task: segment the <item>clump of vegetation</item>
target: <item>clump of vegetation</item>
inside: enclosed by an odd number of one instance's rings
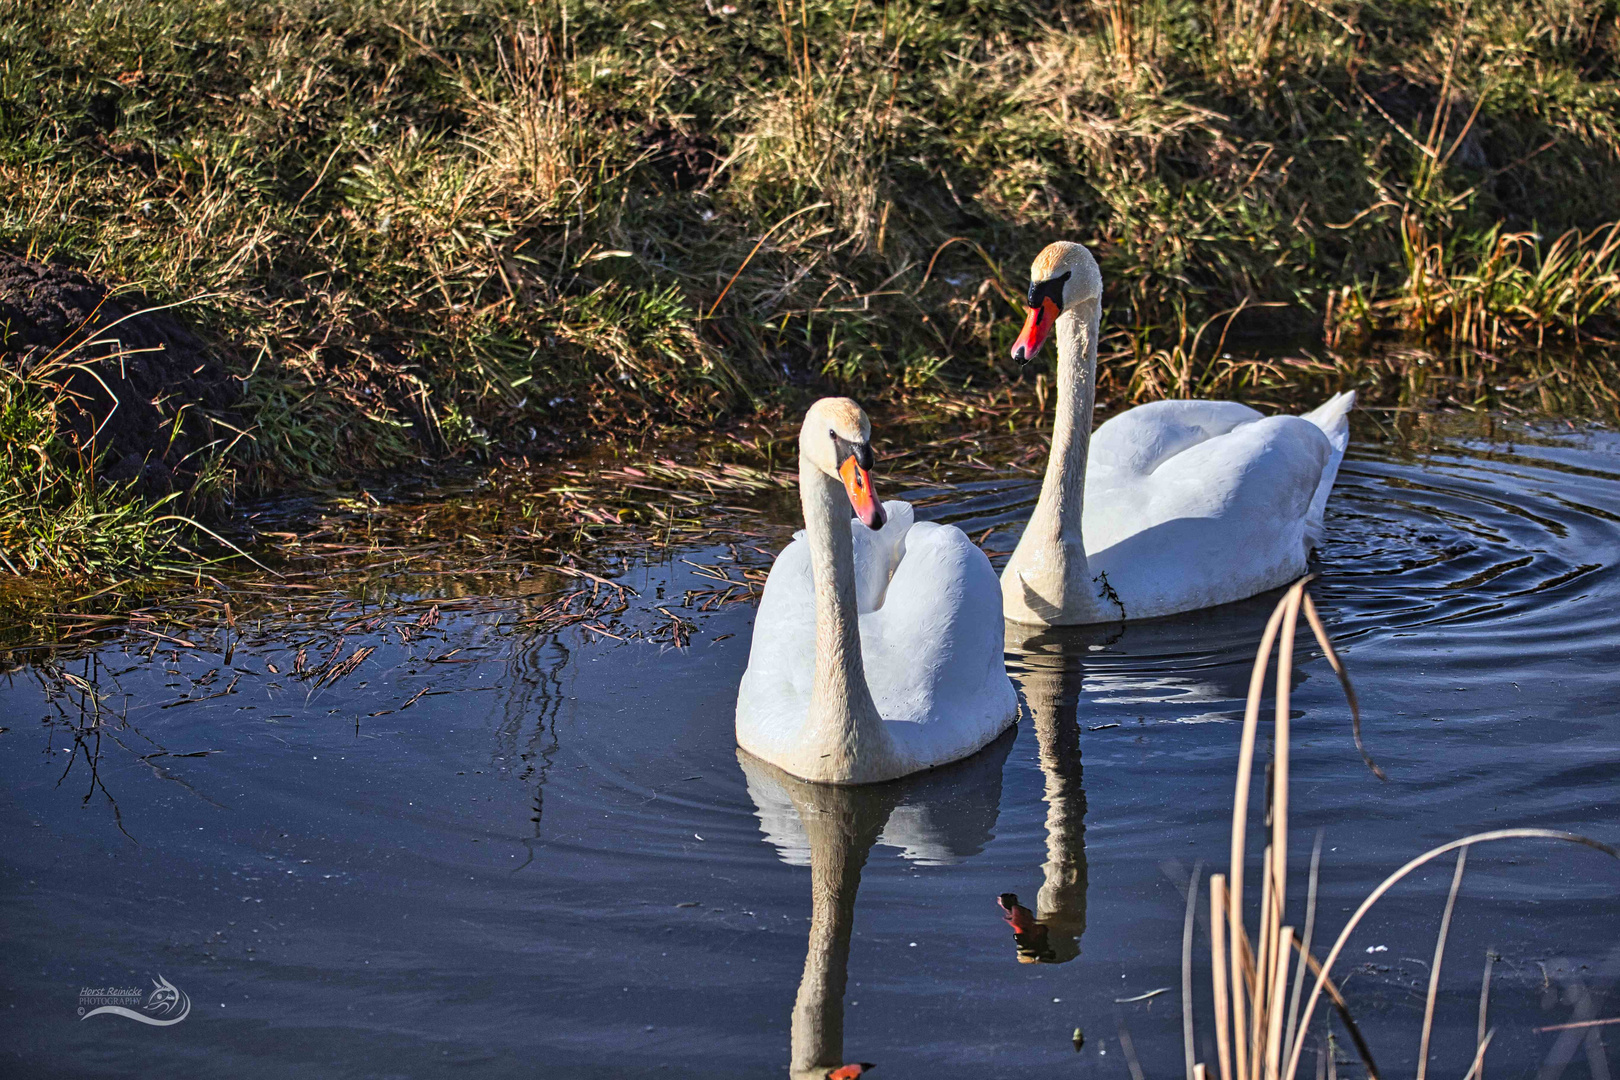
[[[179,493],[172,493],[149,504],[132,493],[135,480],[106,484],[95,483],[87,462],[76,462],[59,442],[59,393],[48,396],[41,384],[0,369],[0,488],[0,559],[11,574],[45,570],[69,576],[98,568],[115,568],[133,563],[152,563],[177,538],[179,522],[164,511]]]
[[[313,4],[99,0],[61,8],[13,4],[0,27],[0,247],[138,286],[163,303],[184,300],[208,334],[235,344],[245,426],[223,465],[247,493],[471,452],[557,452],[567,431],[643,431],[651,421],[697,426],[834,387],[876,402],[1004,385],[1027,377],[1006,359],[1026,260],[1053,238],[1081,239],[1097,252],[1107,284],[1103,400],[1191,393],[1276,397],[1333,381],[1394,390],[1469,359],[1484,396],[1519,364],[1615,331],[1620,267],[1613,194],[1620,182],[1620,32],[1614,5],[1596,0],[1481,0],[1381,6],[1356,0],[1184,2],[818,0],[774,5],[498,0],[319,0]],[[1372,363],[1356,356],[1390,334],[1428,342],[1432,364],[1416,375],[1402,352]],[[1296,361],[1257,357],[1238,343],[1281,333],[1316,347]],[[123,496],[101,487],[85,497],[108,507]]]
[[[230,446],[245,433],[231,418],[237,385],[216,358],[217,347],[193,334],[162,307],[137,294],[118,295],[80,273],[0,255],[0,347],[7,359],[0,367],[0,561],[13,575],[44,570],[57,577],[81,577],[91,572],[179,564],[197,570],[197,556],[185,547],[183,531],[208,532],[185,515],[207,510],[230,492]]]

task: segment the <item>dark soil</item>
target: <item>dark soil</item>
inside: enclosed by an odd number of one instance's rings
[[[708,135],[685,133],[660,124],[643,132],[638,138],[638,144],[654,171],[668,188],[677,191],[685,191],[704,186],[708,183],[720,161],[720,143]]]
[[[186,326],[173,310],[149,311],[158,304],[138,292],[118,290],[77,270],[0,253],[0,366],[30,376],[61,391],[58,407],[74,448],[95,459],[100,477],[110,482],[135,480],[140,493],[154,497],[191,486],[209,444],[235,437],[231,428],[244,426],[229,412],[241,397],[241,383],[225,370],[229,349]]]

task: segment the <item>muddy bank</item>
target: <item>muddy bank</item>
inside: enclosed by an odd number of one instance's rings
[[[242,398],[242,382],[228,373],[236,358],[229,344],[210,339],[190,326],[175,309],[157,310],[160,305],[138,291],[121,289],[73,268],[0,254],[0,369],[23,378],[54,403],[68,449],[82,455],[104,482],[136,481],[136,492],[151,497],[190,487],[212,455],[205,451],[227,444],[245,425],[235,410]]]

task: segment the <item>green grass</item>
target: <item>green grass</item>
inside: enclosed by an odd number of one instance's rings
[[[204,459],[190,485],[159,495],[142,494],[137,480],[112,481],[98,475],[107,462],[86,451],[73,435],[71,422],[64,417],[76,393],[68,381],[75,370],[89,372],[92,366],[56,353],[34,363],[25,374],[0,367],[0,564],[12,577],[43,576],[68,584],[106,575],[151,573],[195,575],[239,549],[190,515],[208,517],[232,487],[230,448],[211,443],[200,452]],[[199,538],[211,551],[195,550]],[[171,434],[181,421],[177,415],[171,422]],[[0,611],[9,605],[0,598]]]
[[[1193,392],[1277,399],[1334,381],[1389,394],[1414,384],[1409,364],[1361,355],[1384,339],[1426,342],[1441,368],[1494,384],[1615,329],[1620,273],[1614,192],[1620,189],[1620,29],[1613,0],[1476,0],[1472,4],[1259,0],[1078,4],[991,0],[823,0],[767,5],[390,0],[249,4],[236,0],[91,0],[77,5],[0,4],[0,245],[138,285],[160,301],[202,297],[186,309],[241,356],[250,431],[221,466],[249,493],[457,455],[520,451],[557,429],[635,432],[797,404],[819,389],[842,389],[877,404],[1033,379],[1006,360],[1027,260],[1052,238],[1082,239],[1098,254],[1106,285],[1105,401]],[[38,566],[137,565],[143,539],[104,554],[84,541],[127,501],[45,442],[8,436],[1,499],[37,548]],[[77,494],[47,497],[27,462],[36,443]],[[1254,359],[1253,341],[1285,334],[1300,362]],[[9,390],[8,416],[29,414],[38,387]],[[698,172],[675,167],[670,148],[691,149]],[[31,496],[61,525],[29,522]]]

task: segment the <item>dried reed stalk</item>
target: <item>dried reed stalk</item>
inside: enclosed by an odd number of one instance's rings
[[[1356,746],[1376,776],[1383,777],[1361,746],[1358,706],[1346,672],[1305,589],[1309,576],[1294,583],[1277,605],[1264,630],[1251,677],[1239,752],[1228,874],[1210,875],[1212,987],[1220,1080],[1295,1080],[1313,1012],[1324,990],[1336,1006],[1372,1080],[1380,1076],[1369,1050],[1329,972],[1365,913],[1398,882],[1419,867],[1453,850],[1460,852],[1435,946],[1420,1046],[1417,1080],[1424,1080],[1443,956],[1469,846],[1489,840],[1543,838],[1586,845],[1620,859],[1616,849],[1582,836],[1547,829],[1513,828],[1480,833],[1441,845],[1413,859],[1385,879],[1360,905],[1321,962],[1311,955],[1321,838],[1313,851],[1304,935],[1283,922],[1287,901],[1289,712],[1293,645],[1301,610],[1344,688],[1356,719]],[[1270,841],[1262,854],[1260,918],[1252,942],[1243,918],[1244,860],[1249,798],[1261,697],[1273,645],[1278,648]],[[1490,969],[1487,963],[1476,1055],[1464,1080],[1478,1080],[1492,1033],[1485,1028],[1485,1006]],[[1207,1076],[1207,1066],[1194,1060],[1189,1021],[1184,1021],[1187,1058],[1194,1076]],[[1299,1005],[1307,968],[1317,976],[1302,1013]],[[1184,932],[1184,987],[1190,987],[1190,936]],[[1197,877],[1190,885],[1188,912],[1196,901]],[[1299,957],[1290,991],[1289,967],[1296,952]]]

